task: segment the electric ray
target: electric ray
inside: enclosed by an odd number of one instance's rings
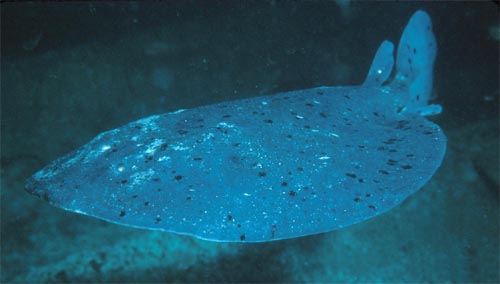
[[[441,112],[440,105],[428,105],[432,84],[433,65],[437,48],[429,17],[424,11],[417,11],[411,18],[403,33],[398,46],[394,76],[390,77],[394,63],[393,44],[387,40],[380,45],[364,83],[359,86],[321,87],[233,101],[147,117],[101,134],[82,147],[54,161],[27,180],[26,190],[58,207],[127,226],[185,234],[207,240],[227,242],[261,242],[298,237],[336,230],[374,217],[396,206],[426,183],[441,164],[446,148],[446,137],[438,126],[425,118]]]

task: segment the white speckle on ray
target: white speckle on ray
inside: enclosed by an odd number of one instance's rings
[[[172,114],[177,114],[181,113],[185,111],[185,109],[179,109],[179,110],[169,113]]]
[[[225,122],[219,122],[217,125],[217,127],[226,128],[233,128],[236,126],[233,124],[229,124]]]
[[[159,117],[159,115],[154,115],[152,116],[146,117],[138,120],[134,123],[139,124],[143,124],[148,125],[152,122],[158,119]]]
[[[171,146],[171,150],[172,149],[176,151],[182,151],[190,149],[190,147],[184,146],[184,144],[179,142]]]
[[[101,152],[104,152],[110,149],[112,147],[108,145],[103,145],[101,148]]]
[[[119,172],[123,172],[125,170],[125,166],[123,164],[119,164],[117,168],[117,169]]]
[[[158,162],[160,162],[167,161],[171,159],[172,158],[167,156],[163,156],[159,158],[158,157]]]
[[[154,154],[159,147],[166,142],[162,139],[155,139],[152,143],[148,145],[148,147],[145,151],[146,154]]]
[[[132,180],[132,186],[135,185],[140,185],[144,183],[144,181],[149,180],[155,173],[155,171],[151,169],[148,169],[148,170],[140,172],[135,173],[130,177]]]
[[[202,142],[204,142],[216,136],[212,133],[207,133],[209,134],[203,134],[203,138]]]
[[[382,93],[389,94],[391,93],[391,91],[390,87],[386,87],[381,89]]]

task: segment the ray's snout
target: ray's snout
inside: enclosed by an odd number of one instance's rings
[[[25,183],[24,188],[27,192],[40,198],[48,202],[49,201],[48,192],[41,182],[34,177],[30,177]]]

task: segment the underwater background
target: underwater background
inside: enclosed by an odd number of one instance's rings
[[[158,2],[1,3],[1,282],[446,282],[499,282],[499,6],[492,2],[435,2],[262,1],[168,1]],[[410,16],[420,8],[430,13],[438,45],[434,76],[435,101],[443,106],[443,114],[430,118],[442,127],[448,138],[448,148],[444,162],[431,181],[399,206],[376,218],[338,231],[288,240],[256,244],[215,243],[169,233],[132,229],[56,208],[24,192],[24,181],[36,171],[58,157],[84,144],[101,132],[146,116],[224,101],[320,86],[359,85],[364,80],[374,54],[383,39],[397,42]]]

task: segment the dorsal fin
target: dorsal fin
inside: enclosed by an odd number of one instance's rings
[[[393,68],[394,62],[394,58],[393,54],[394,46],[392,42],[385,40],[379,47],[373,60],[370,68],[366,78],[362,86],[370,87],[368,86],[380,86],[388,79],[391,74]]]

